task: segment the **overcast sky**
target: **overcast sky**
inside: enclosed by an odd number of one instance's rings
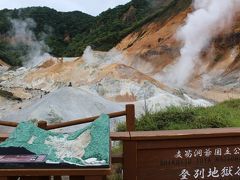
[[[0,0],[0,9],[8,8],[9,9],[20,8],[24,7],[39,6],[45,6],[53,8],[59,11],[64,11],[64,12],[68,11],[72,11],[76,10],[84,12],[95,16],[102,12],[103,11],[107,10],[108,8],[112,8],[118,5],[123,4],[124,4],[130,1],[131,0]]]

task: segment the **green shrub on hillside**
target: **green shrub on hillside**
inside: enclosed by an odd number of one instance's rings
[[[188,129],[214,128],[233,127],[240,127],[240,100],[229,100],[211,107],[204,108],[202,107],[169,107],[166,109],[159,111],[160,112],[147,113],[138,118],[136,124],[136,130],[140,131],[159,130],[165,130]],[[116,130],[121,131],[126,130],[125,124],[121,123]]]

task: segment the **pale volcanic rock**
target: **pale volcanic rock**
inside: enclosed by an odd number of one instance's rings
[[[103,113],[107,113],[116,112],[124,110],[124,105],[112,102],[107,100],[88,91],[81,88],[63,87],[53,92],[43,96],[41,99],[36,99],[21,109],[12,112],[7,114],[2,115],[2,119],[6,120],[11,121],[13,120],[17,122],[31,120],[47,120],[50,124],[52,123],[63,122],[71,120],[99,115]],[[111,121],[113,126],[115,126],[116,121]]]

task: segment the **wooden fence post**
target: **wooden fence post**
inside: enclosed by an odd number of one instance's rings
[[[47,129],[47,122],[45,121],[38,121],[38,127],[43,129]]]
[[[127,104],[126,107],[126,123],[127,131],[135,131],[135,109],[134,104]]]
[[[132,141],[126,140],[127,141],[123,141],[123,152],[124,156],[123,163],[123,180],[137,180],[137,143],[136,141]]]

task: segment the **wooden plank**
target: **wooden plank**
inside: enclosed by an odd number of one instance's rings
[[[69,179],[72,180],[106,180],[106,176],[70,176]]]
[[[18,176],[15,176],[11,177],[7,177],[8,180],[18,180],[19,177]]]
[[[126,140],[130,140],[130,133],[128,132],[111,132],[110,135],[110,139],[113,141]]]
[[[20,180],[49,180],[52,178],[49,176],[24,176],[20,177]]]
[[[240,159],[240,137],[239,128],[225,128],[223,129],[212,129],[194,130],[163,132],[162,131],[156,132],[130,132],[131,139],[123,142],[124,156],[124,162],[123,166],[124,172],[124,179],[150,180],[159,180],[159,177],[164,180],[189,179],[193,179],[194,174],[197,179],[213,179],[209,174],[215,167],[219,178],[228,179],[240,179],[240,169],[239,165]],[[230,174],[224,174],[225,169],[230,169]],[[186,171],[190,174],[185,177],[181,174]],[[203,174],[196,174],[196,172],[200,172],[201,170]],[[132,141],[135,145],[131,144]]]
[[[124,141],[123,144],[123,152],[124,156],[123,165],[123,179],[126,180],[136,180],[137,178],[137,143],[134,141]]]
[[[181,172],[186,169],[192,177],[196,172],[196,170],[200,170],[204,169],[205,173],[205,179],[212,179],[206,177],[209,173],[209,169],[217,168],[219,178],[225,175],[220,174],[222,173],[224,168],[230,168],[232,173],[231,178],[234,179],[239,179],[239,175],[235,173],[237,173],[239,165],[240,158],[239,153],[240,144],[238,140],[235,141],[238,141],[238,145],[212,145],[212,142],[205,141],[205,144],[203,141],[201,147],[197,147],[193,144],[189,147],[182,148],[177,146],[172,148],[152,149],[138,149],[137,154],[137,179],[142,180],[147,179],[156,180],[160,177],[165,180],[173,180],[180,179]],[[180,153],[181,157],[177,158],[176,157],[178,150]],[[201,149],[201,154],[194,155],[195,152],[200,152]],[[138,147],[141,142],[142,141],[138,141]],[[181,143],[185,143],[183,139]],[[156,141],[152,142],[156,144]],[[157,142],[161,144],[161,141]],[[191,152],[189,154],[185,152]],[[188,179],[194,179],[189,177]]]
[[[130,132],[130,135],[132,140],[151,140],[170,139],[182,139],[195,138],[214,137],[225,137],[236,136],[240,136],[240,128],[215,128],[211,129],[202,129],[182,130],[175,130],[155,131],[134,131]]]
[[[8,177],[4,176],[6,177],[0,176],[0,180],[18,180],[20,178],[17,176]]]
[[[123,161],[123,156],[124,155],[120,154],[115,155],[117,154],[111,156],[111,163],[121,163],[122,165]]]
[[[75,176],[94,175],[109,175],[111,172],[111,168],[87,168],[85,169],[0,169],[0,175],[3,176],[50,176],[48,175],[55,176],[72,176],[70,175]]]
[[[106,180],[106,176],[87,176],[86,175],[85,180]]]
[[[161,140],[163,139],[157,140],[147,140],[140,141],[138,142],[142,142],[138,144],[138,149],[152,149],[169,148],[173,148],[180,147],[178,148],[190,147],[194,146],[195,147],[200,147],[205,145],[207,141],[208,142],[211,142],[212,145],[235,145],[239,144],[240,140],[240,136],[233,136],[231,137],[221,137],[213,138],[209,138],[185,139],[173,139]]]
[[[0,176],[0,180],[7,180],[9,179],[5,176]]]
[[[85,177],[83,176],[69,176],[69,180],[85,180]]]

